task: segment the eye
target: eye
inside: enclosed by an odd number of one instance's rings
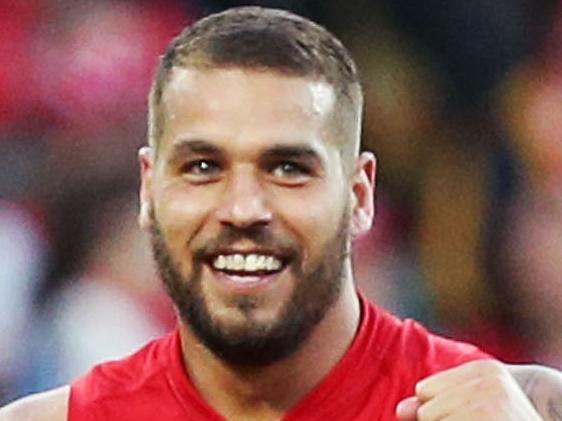
[[[281,178],[296,178],[307,177],[311,175],[310,169],[303,165],[295,162],[282,162],[274,165],[271,172],[275,176]]]
[[[204,177],[215,176],[219,174],[221,169],[219,164],[213,160],[207,159],[200,159],[188,162],[182,165],[181,170],[182,174]]]

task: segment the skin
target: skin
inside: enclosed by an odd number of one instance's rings
[[[562,420],[562,377],[560,372],[545,367],[526,365],[508,365],[492,360],[471,362],[433,375],[419,382],[416,386],[416,394],[399,403],[396,410],[398,421],[476,420],[481,419],[524,421],[546,420],[551,421]]]
[[[329,241],[348,206],[350,232],[353,237],[369,229],[373,216],[375,160],[371,154],[364,153],[356,157],[350,174],[343,170],[342,155],[330,123],[335,110],[330,86],[316,80],[237,69],[205,70],[183,69],[174,75],[165,93],[163,106],[168,117],[158,151],[143,147],[140,154],[142,180],[140,224],[149,230],[153,213],[183,276],[191,274],[194,246],[212,238],[224,225],[244,227],[254,224],[269,224],[277,235],[300,242],[303,252],[303,264],[311,264],[323,257],[322,246]],[[345,352],[353,339],[359,322],[359,306],[353,283],[350,260],[348,256],[344,262],[341,291],[335,303],[299,349],[287,358],[262,367],[235,367],[226,363],[207,350],[186,324],[180,326],[185,362],[191,378],[208,403],[229,420],[277,420],[325,377]],[[399,405],[397,415],[400,420],[462,420],[466,419],[541,420],[532,403],[545,420],[561,420],[562,378],[558,372],[530,366],[510,367],[497,362],[488,361],[463,365],[427,378],[417,385],[416,394]],[[210,305],[214,319],[224,327],[244,331],[249,315],[233,304],[242,295],[253,296],[257,304],[248,314],[263,325],[274,324],[299,280],[288,270],[264,286],[247,289],[230,288],[207,268],[203,270],[204,298]],[[63,421],[67,416],[68,387],[29,397],[0,410],[0,421],[22,420]],[[270,156],[272,144],[310,149],[316,153],[307,174],[294,171],[293,162],[284,156],[264,166],[264,157]],[[193,152],[194,141],[214,146],[213,156]],[[217,149],[221,157],[221,170],[200,161],[215,159]],[[255,245],[240,243],[238,247],[250,247]]]
[[[187,278],[192,271],[193,247],[216,236],[223,226],[247,227],[267,224],[276,236],[298,243],[302,251],[302,266],[309,267],[324,258],[325,247],[333,238],[348,206],[351,210],[349,223],[354,234],[366,231],[370,226],[373,213],[374,157],[366,152],[357,161],[356,170],[350,175],[345,174],[341,154],[330,123],[335,109],[334,94],[330,86],[319,81],[270,73],[233,69],[210,70],[180,69],[173,76],[165,92],[163,101],[167,117],[156,160],[152,150],[141,151],[143,182],[141,197],[146,213],[141,215],[141,226],[150,227],[149,211],[151,207],[181,273]],[[341,292],[335,303],[299,350],[286,359],[258,369],[231,367],[206,350],[184,322],[181,329],[184,349],[194,350],[185,361],[191,376],[201,393],[217,411],[229,419],[277,419],[318,383],[341,357],[353,339],[359,320],[359,307],[352,280],[350,260],[346,256],[341,284]],[[202,294],[215,321],[227,330],[244,331],[250,318],[265,327],[274,324],[287,304],[299,280],[288,270],[284,270],[264,287],[241,291],[222,283],[208,266],[203,268]],[[249,316],[234,304],[242,296],[251,296],[257,304]],[[289,148],[314,152],[289,157],[277,151]],[[257,245],[242,241],[234,246],[240,249],[251,249]],[[192,169],[191,164],[205,159],[208,166]],[[284,381],[289,374],[300,379],[297,384]],[[216,151],[202,153],[194,150],[212,146]]]
[[[46,392],[31,395],[12,403],[0,409],[0,421],[67,421],[68,401],[70,390],[69,385]]]

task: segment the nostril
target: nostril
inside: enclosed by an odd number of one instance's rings
[[[239,201],[229,206],[224,206],[219,213],[219,218],[222,223],[240,227],[246,227],[254,225],[266,225],[271,221],[272,213],[262,202],[259,198],[254,197]]]
[[[239,221],[226,220],[222,220],[220,223],[225,227],[232,229],[239,230],[243,232],[242,236],[249,238],[256,238],[260,237],[260,233],[270,225],[270,221],[266,220]]]

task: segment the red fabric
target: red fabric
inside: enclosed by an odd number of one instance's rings
[[[412,394],[416,382],[430,374],[476,359],[489,357],[473,346],[441,338],[428,333],[423,327],[411,320],[401,321],[362,299],[363,316],[358,334],[349,350],[322,382],[284,417],[284,421],[303,420],[311,421],[318,420],[382,421],[395,420],[394,411],[396,404],[403,398]],[[132,356],[121,361],[102,364],[72,385],[69,421],[146,421],[225,420],[206,404],[188,378],[182,364],[179,334],[175,332],[151,343]]]
[[[0,127],[6,124],[14,123],[24,118],[31,108],[37,94],[34,86],[30,81],[34,63],[32,58],[36,52],[33,47],[32,33],[36,29],[38,17],[42,2],[37,0],[33,1],[6,1],[0,2]]]

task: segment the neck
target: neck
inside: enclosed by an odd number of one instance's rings
[[[184,363],[192,381],[203,397],[214,409],[229,420],[244,419],[274,420],[280,418],[314,388],[318,385],[343,356],[354,339],[360,321],[360,311],[358,298],[350,275],[344,283],[340,297],[297,352],[289,357],[264,367],[241,368],[226,364],[204,347],[198,339],[184,323],[180,325]]]

